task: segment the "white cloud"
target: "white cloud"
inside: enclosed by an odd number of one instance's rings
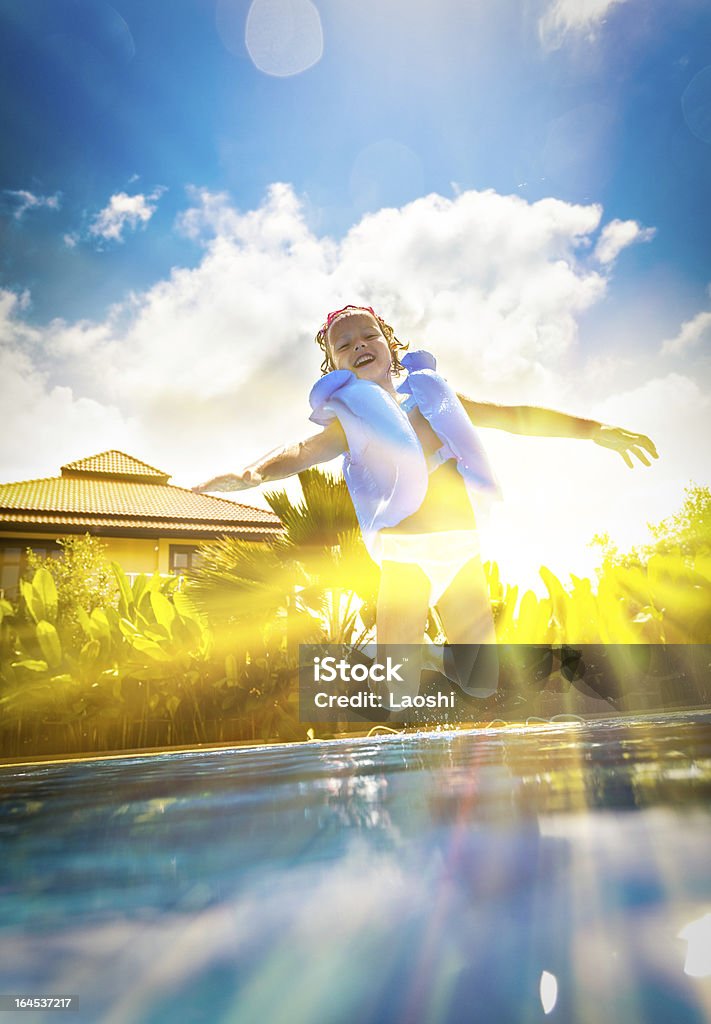
[[[602,265],[612,264],[622,250],[633,243],[650,241],[656,233],[656,229],[643,227],[634,220],[624,220],[615,219],[603,228],[595,248],[594,255]]]
[[[705,342],[711,342],[711,311],[702,311],[690,320],[684,322],[675,337],[665,340],[662,344],[661,351],[662,355],[679,355],[699,346]]]
[[[351,302],[371,304],[395,326],[400,339],[434,350],[442,370],[462,392],[483,400],[545,405],[583,415],[594,414],[593,402],[614,377],[614,366],[596,385],[585,372],[587,353],[578,352],[578,318],[602,299],[612,279],[590,253],[602,216],[601,208],[548,199],[534,203],[493,192],[464,191],[450,199],[432,194],[398,209],[384,209],[363,218],[341,241],[317,237],[307,226],[300,202],[288,185],[274,185],[258,209],[239,212],[225,195],[196,190],[179,226],[205,248],[195,268],[175,268],[167,279],[113,307],[101,321],[53,322],[42,328],[25,326],[19,308],[6,308],[3,322],[12,335],[9,360],[14,390],[26,397],[10,405],[0,446],[0,478],[8,479],[8,466],[31,456],[17,454],[15,439],[21,431],[24,452],[44,461],[44,472],[55,472],[64,460],[110,447],[122,448],[173,474],[176,482],[187,485],[242,466],[277,445],[307,436],[318,429],[308,422],[307,392],[318,377],[321,355],[312,338],[328,310]],[[631,474],[614,454],[582,442],[527,439],[488,431],[491,450],[508,494],[500,521],[508,526],[488,550],[502,559],[519,544],[518,565],[553,562],[558,551],[581,551],[594,530],[604,528],[592,513],[597,508],[607,527],[630,517],[631,497],[647,484],[651,469]],[[674,481],[690,476],[688,394],[673,384],[669,431],[684,439]],[[652,406],[644,401],[639,419],[633,402],[621,410],[620,425],[645,431]],[[258,490],[233,497],[263,505]],[[611,479],[618,500],[609,501]],[[34,405],[42,415],[25,413]]]
[[[340,244],[313,236],[305,223],[300,205],[289,186],[275,185],[261,207],[241,214],[223,194],[194,193],[196,204],[179,219],[182,229],[205,244],[204,258],[195,269],[181,269],[136,299],[126,335],[108,344],[123,366],[105,385],[125,392],[129,401],[164,404],[171,393],[179,403],[229,402],[234,417],[239,394],[250,405],[249,389],[260,379],[302,388],[301,406],[320,361],[312,338],[326,311],[354,299],[372,302],[408,336],[435,339],[451,367],[462,362],[463,386],[487,385],[501,390],[546,384],[552,364],[574,348],[577,333],[576,316],[603,296],[607,280],[579,258],[585,241],[598,227],[601,209],[548,200],[530,205],[519,198],[470,191],[450,200],[432,194],[399,210],[384,210],[363,219]],[[86,335],[87,325],[67,325],[61,332],[63,347],[70,335]],[[170,380],[166,376],[166,357],[170,356]]]
[[[56,475],[64,461],[111,447],[128,448],[139,443],[131,425],[117,408],[91,397],[77,396],[72,388],[64,384],[52,384],[47,372],[40,367],[46,332],[25,323],[20,316],[24,307],[23,297],[0,290],[0,399],[5,427],[0,438],[0,478],[4,481],[28,479],[35,476]]]
[[[602,25],[609,10],[626,0],[551,0],[539,23],[539,35],[544,46],[548,49],[558,49],[569,35],[591,41],[595,39],[598,29]]]
[[[12,211],[12,216],[19,221],[29,209],[46,208],[58,211],[61,205],[61,193],[57,192],[50,196],[36,195],[27,190],[13,190],[5,189],[2,193],[5,203]]]
[[[111,196],[106,207],[99,212],[91,222],[88,230],[90,235],[106,240],[122,242],[125,229],[135,230],[140,224],[146,224],[156,211],[155,201],[159,199],[164,189],[159,188],[147,195],[139,194],[129,195],[122,191]]]

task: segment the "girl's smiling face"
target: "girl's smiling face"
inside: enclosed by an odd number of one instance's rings
[[[378,324],[370,314],[365,312],[352,312],[338,317],[329,330],[328,339],[333,364],[336,369],[348,369],[360,378],[373,381],[392,389],[391,379],[392,355],[388,344]]]

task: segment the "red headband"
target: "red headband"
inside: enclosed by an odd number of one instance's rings
[[[332,324],[340,315],[349,310],[359,310],[370,313],[376,320],[376,321],[380,319],[373,309],[370,307],[360,306],[349,304],[342,308],[329,313],[328,314],[326,320],[321,329],[323,331],[328,331],[328,330]]]

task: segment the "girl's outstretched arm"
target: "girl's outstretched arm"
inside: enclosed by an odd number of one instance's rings
[[[602,446],[618,452],[629,467],[634,468],[630,453],[647,466],[652,465],[646,455],[656,459],[658,455],[655,445],[647,436],[552,410],[528,406],[500,406],[490,403],[475,402],[459,394],[460,399],[470,419],[476,426],[493,428],[524,435],[589,439]]]
[[[273,450],[240,472],[217,476],[191,489],[198,493],[216,491],[237,491],[256,486],[262,483],[286,478],[320,463],[328,462],[346,450],[347,444],[345,434],[338,421],[334,419],[324,430],[302,441]]]

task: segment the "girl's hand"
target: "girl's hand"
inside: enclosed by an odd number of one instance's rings
[[[227,474],[214,477],[202,484],[193,487],[192,491],[196,493],[213,492],[219,491],[223,492],[238,491],[257,486],[262,482],[262,476],[253,470],[247,469],[240,474]]]
[[[654,459],[659,458],[655,445],[647,436],[635,433],[611,426],[601,425],[595,432],[592,437],[595,443],[619,453],[629,468],[633,468],[633,461],[630,456],[630,452],[645,465],[650,467],[651,463],[647,457],[647,453]]]

